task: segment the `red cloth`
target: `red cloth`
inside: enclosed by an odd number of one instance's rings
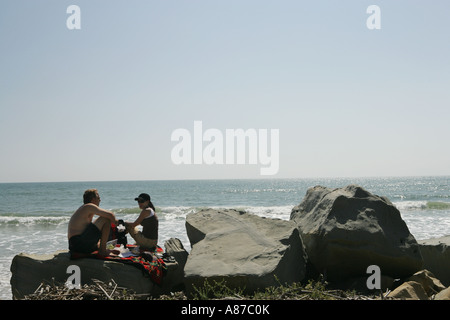
[[[162,253],[163,249],[158,246],[154,251],[147,251],[141,252],[139,256],[132,256],[125,258],[117,256],[102,256],[98,254],[98,250],[90,254],[82,254],[71,252],[71,259],[88,258],[93,258],[118,262],[129,264],[138,268],[142,270],[145,275],[149,276],[152,281],[157,285],[161,285],[164,275],[166,274],[167,268],[164,261],[156,256],[156,253]]]
[[[165,263],[162,259],[157,257],[155,253],[158,252],[158,253],[163,252],[163,248],[158,247],[153,251],[147,251],[141,252],[141,256],[132,256],[125,258],[117,256],[109,256],[105,257],[98,255],[95,256],[99,259],[102,259],[130,264],[141,269],[146,275],[150,276],[151,280],[156,284],[161,285],[162,281],[167,269]]]

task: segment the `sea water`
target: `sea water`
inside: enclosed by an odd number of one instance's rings
[[[134,198],[143,192],[151,194],[159,220],[159,245],[164,248],[164,242],[171,238],[179,238],[188,252],[190,245],[185,229],[185,219],[187,215],[203,208],[236,208],[261,216],[289,220],[291,209],[302,201],[309,187],[320,185],[333,188],[356,184],[375,194],[388,197],[398,208],[410,231],[417,240],[439,237],[450,234],[450,177],[410,177],[406,178],[290,179],[154,181],[82,182],[34,183],[0,183],[0,299],[12,299],[10,280],[11,276],[10,267],[13,257],[21,252],[28,253],[45,254],[67,249],[67,226],[71,215],[82,203],[82,196],[85,189],[97,188],[101,198],[101,207],[113,211],[120,220],[133,221],[138,217],[140,211]],[[132,239],[128,237],[130,244]]]

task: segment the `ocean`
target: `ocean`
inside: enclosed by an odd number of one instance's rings
[[[419,177],[383,178],[284,179],[232,180],[137,181],[95,182],[16,183],[0,183],[0,299],[8,300],[12,298],[10,284],[10,267],[13,257],[21,252],[28,253],[44,254],[67,249],[67,226],[71,215],[82,203],[82,195],[86,189],[97,188],[101,197],[101,207],[113,211],[117,217],[129,221],[135,221],[140,211],[134,199],[142,192],[149,193],[156,208],[160,223],[159,232],[159,245],[164,248],[164,242],[171,238],[177,238],[181,240],[186,250],[190,251],[190,244],[185,231],[185,219],[188,214],[204,208],[237,208],[261,216],[289,220],[292,207],[300,203],[309,187],[320,185],[334,188],[356,183],[374,194],[388,197],[398,208],[410,231],[417,240],[439,237],[450,234],[450,177]]]

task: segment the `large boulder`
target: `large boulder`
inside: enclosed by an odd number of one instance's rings
[[[424,268],[431,271],[445,286],[450,286],[450,236],[445,236],[443,237],[418,241],[420,249],[424,262]]]
[[[192,248],[185,266],[185,283],[188,294],[192,292],[194,286],[198,288],[202,286],[207,279],[208,283],[225,281],[226,286],[230,288],[240,288],[249,293],[259,289],[286,283],[300,282],[305,276],[306,256],[299,232],[293,222],[284,220],[266,218],[234,210],[221,210],[205,209],[195,213],[189,214],[186,219],[186,229]]]
[[[395,278],[400,278],[409,276],[422,268],[423,261],[416,241],[409,231],[398,210],[387,198],[374,195],[356,185],[350,185],[344,188],[332,189],[320,186],[310,188],[302,202],[291,210],[291,218],[298,226],[310,261],[316,268],[318,272],[322,273],[331,281],[338,281],[355,277],[367,276],[367,268],[371,265],[377,265],[380,269],[382,274]]]
[[[148,275],[145,275],[141,269],[131,265],[120,262],[91,258],[71,259],[69,251],[60,251],[55,253],[42,255],[21,253],[14,257],[11,264],[11,271],[12,275],[10,280],[13,299],[22,299],[25,295],[32,294],[39,286],[43,281],[61,283],[65,283],[73,272],[68,267],[72,265],[80,267],[81,285],[92,283],[92,279],[96,279],[106,283],[110,282],[112,278],[119,287],[130,289],[139,294],[146,294],[152,296],[157,296],[168,293],[182,281],[183,271],[175,260],[166,262],[167,272],[160,285],[155,284]]]

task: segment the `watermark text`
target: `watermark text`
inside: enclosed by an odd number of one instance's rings
[[[367,267],[366,273],[371,274],[368,278],[366,284],[368,289],[370,290],[377,289],[381,289],[381,271],[379,266],[375,265],[371,265]]]
[[[193,133],[187,129],[180,128],[173,131],[171,137],[171,141],[179,142],[172,148],[171,155],[172,162],[177,165],[184,164],[205,164],[209,165],[216,164],[220,165],[245,164],[254,165],[259,164],[264,166],[260,168],[260,175],[276,175],[279,169],[279,129],[270,129],[270,138],[268,129],[226,129],[224,134],[221,130],[213,128],[208,129],[203,132],[203,125],[202,121],[194,121]],[[269,138],[270,140],[270,153],[269,150]]]
[[[81,271],[79,266],[75,265],[69,265],[67,268],[66,273],[71,274],[68,278],[65,284],[65,286],[69,289],[80,289],[81,287]]]

